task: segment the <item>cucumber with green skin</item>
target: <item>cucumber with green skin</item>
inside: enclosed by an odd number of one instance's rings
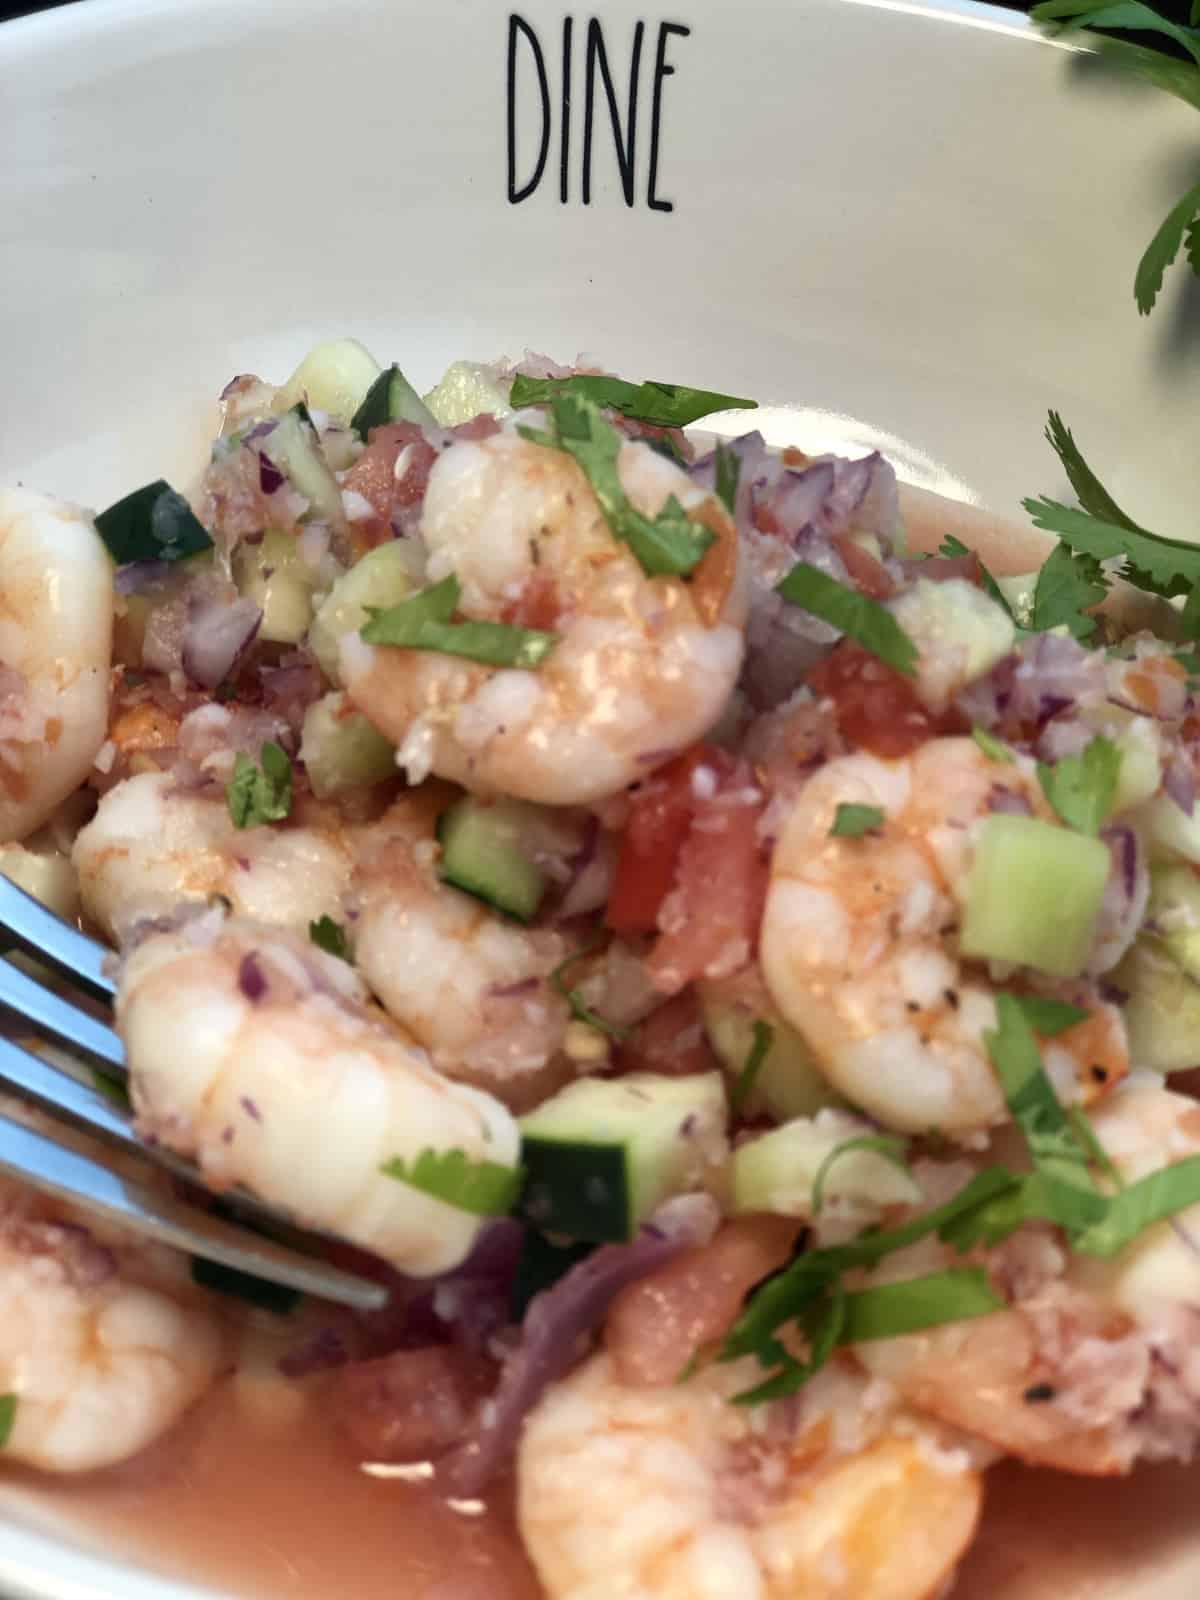
[[[344,519],[341,492],[323,456],[318,436],[305,407],[301,402],[281,416],[269,432],[254,441],[254,447],[270,461],[308,502],[312,516],[339,526]]]
[[[879,1212],[893,1204],[918,1204],[922,1194],[913,1177],[877,1149],[851,1149],[825,1167],[834,1152],[854,1139],[873,1136],[873,1125],[844,1111],[826,1110],[814,1118],[800,1117],[737,1147],[731,1162],[733,1209],[737,1214],[763,1212],[808,1219],[814,1215],[814,1187],[823,1166],[827,1174],[822,1186],[822,1205],[838,1205],[864,1212]]]
[[[394,749],[365,716],[353,708],[344,692],[332,692],[310,705],[304,717],[299,755],[304,764],[313,793],[318,800],[395,778],[397,771]]]
[[[525,802],[513,800],[485,801],[466,795],[451,806],[438,821],[437,836],[443,850],[438,872],[442,880],[480,899],[502,913],[522,922],[529,922],[537,912],[547,886],[546,875],[521,848],[521,838],[527,834],[535,808]]]
[[[366,553],[338,579],[318,608],[309,632],[308,643],[322,670],[332,682],[338,683],[339,642],[343,635],[358,631],[368,619],[369,609],[385,610],[408,597],[414,587],[408,553],[400,540],[393,540]]]
[[[613,1079],[584,1079],[571,1084],[521,1119],[522,1162],[527,1174],[523,1207],[532,1222],[547,1234],[594,1242],[628,1241],[663,1201],[673,1195],[707,1187],[728,1158],[726,1098],[721,1074],[713,1072],[684,1078],[637,1072]]]
[[[351,418],[380,374],[379,364],[358,340],[347,338],[321,342],[311,349],[276,396],[276,409],[289,408],[300,401],[345,421]]]
[[[407,421],[423,427],[437,427],[437,420],[398,367],[394,363],[374,381],[354,414],[351,425],[365,441],[372,429],[392,422]]]

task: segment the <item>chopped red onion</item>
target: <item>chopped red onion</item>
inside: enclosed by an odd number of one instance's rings
[[[244,434],[241,441],[242,445],[248,445],[257,440],[271,434],[277,428],[277,419],[268,419],[259,422]]]
[[[264,997],[268,989],[268,982],[256,952],[252,951],[242,957],[238,970],[237,981],[240,992],[255,1005]]]
[[[1163,774],[1163,790],[1189,818],[1193,815],[1196,799],[1196,783],[1194,769],[1186,751],[1176,749]]]
[[[260,1110],[255,1101],[246,1096],[242,1096],[239,1103],[244,1112],[248,1116],[254,1121],[260,1123],[262,1122],[262,1115]]]
[[[158,560],[144,560],[130,562],[118,567],[114,575],[114,587],[117,593],[124,596],[141,593],[148,588],[165,580],[170,574],[170,563]]]
[[[271,495],[285,483],[285,476],[268,456],[261,452],[256,452],[258,457],[259,486],[264,494]]]
[[[992,784],[987,799],[988,811],[1018,815],[1030,815],[1032,810],[1029,800],[1024,794],[1000,784]]]
[[[1109,847],[1112,865],[1097,919],[1092,951],[1087,969],[1089,975],[1095,976],[1108,971],[1120,961],[1142,927],[1150,890],[1150,878],[1138,835],[1132,827],[1116,825],[1104,830],[1101,836]]]
[[[193,682],[210,689],[215,688],[229,676],[250,647],[262,622],[262,611],[248,599],[198,598],[190,602],[181,640],[181,663],[186,674]]]
[[[530,1302],[516,1347],[505,1358],[495,1396],[483,1406],[475,1432],[438,1465],[438,1478],[452,1494],[478,1495],[512,1453],[524,1419],[548,1387],[581,1359],[619,1290],[676,1258],[682,1251],[711,1240],[719,1216],[709,1196],[689,1196],[665,1205],[632,1243],[601,1246]]]

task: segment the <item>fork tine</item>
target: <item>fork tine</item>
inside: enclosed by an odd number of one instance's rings
[[[388,1297],[383,1286],[298,1255],[271,1240],[248,1234],[212,1215],[194,1209],[125,1180],[102,1165],[0,1115],[0,1168],[43,1192],[74,1202],[150,1238],[258,1278],[362,1310],[380,1309]]]
[[[111,952],[61,919],[7,878],[0,876],[0,927],[29,954],[55,967],[62,975],[99,999],[109,1000],[115,991],[115,981],[104,973],[103,967]]]
[[[113,1029],[38,982],[9,961],[0,959],[0,1005],[9,1006],[28,1022],[36,1033],[55,1039],[94,1062],[125,1075],[126,1065],[123,1043]]]

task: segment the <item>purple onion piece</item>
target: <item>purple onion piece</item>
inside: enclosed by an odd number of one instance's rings
[[[1163,773],[1163,790],[1189,819],[1193,815],[1196,799],[1196,782],[1193,767],[1185,751],[1176,750]]]
[[[482,1411],[473,1434],[438,1464],[438,1478],[454,1495],[478,1495],[512,1453],[524,1419],[548,1386],[574,1366],[620,1290],[669,1262],[685,1250],[708,1241],[716,1225],[715,1207],[707,1197],[686,1197],[663,1208],[632,1243],[603,1245],[530,1302],[517,1344],[504,1361],[496,1393]]]
[[[242,957],[238,970],[237,981],[240,992],[255,1005],[266,995],[268,988],[268,981],[255,952],[251,951]]]
[[[350,1359],[344,1332],[330,1325],[323,1325],[280,1358],[277,1369],[288,1378],[302,1378],[316,1372],[343,1366]]]
[[[522,995],[536,992],[540,985],[541,980],[535,976],[531,976],[508,983],[489,985],[486,991],[488,998],[499,999],[515,998]]]
[[[158,560],[132,561],[118,567],[114,575],[114,587],[117,593],[126,596],[140,593],[157,583],[164,581],[170,573],[170,563]]]
[[[187,676],[202,687],[214,689],[228,677],[244,656],[256,636],[262,621],[262,611],[247,598],[233,600],[207,599],[192,602],[183,631],[181,647],[181,663]]]
[[[277,419],[268,419],[255,424],[242,438],[242,444],[247,445],[272,433],[277,426]]]
[[[1019,815],[1030,815],[1032,810],[1029,800],[1019,792],[999,784],[992,784],[987,799],[988,810],[992,812]]]
[[[285,483],[285,476],[270,458],[261,452],[257,452],[258,460],[259,485],[262,492],[267,495],[271,495]]]

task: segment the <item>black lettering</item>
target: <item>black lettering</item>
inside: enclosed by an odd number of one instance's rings
[[[691,31],[688,26],[671,23],[661,23],[659,27],[653,85],[647,199],[649,209],[670,213],[674,208],[672,201],[659,198],[657,190],[663,80],[677,70],[666,61],[667,42],[672,34],[685,38]]]
[[[567,204],[569,197],[569,160],[573,19],[569,15],[564,21],[563,29],[562,62],[560,160],[560,203]]]
[[[627,119],[623,130],[600,20],[593,18],[589,21],[587,35],[583,152],[582,200],[587,206],[591,199],[592,146],[595,77],[598,64],[605,89],[623,193],[627,207],[635,204],[635,173],[637,97],[641,53],[645,24],[640,20],[636,23],[631,61]]]
[[[535,191],[542,177],[548,156],[551,128],[549,87],[544,58],[536,33],[522,17],[514,13],[509,18],[507,58],[507,192],[510,203],[518,204]],[[532,50],[539,83],[542,124],[540,149],[533,175],[522,188],[517,189],[516,166],[517,157],[516,123],[517,52],[518,33],[523,34]]]

